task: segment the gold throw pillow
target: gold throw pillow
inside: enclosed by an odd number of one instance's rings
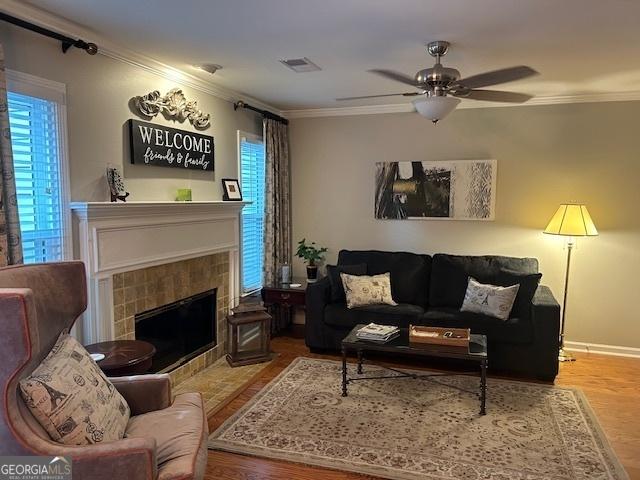
[[[345,292],[347,307],[350,309],[355,307],[378,304],[397,305],[392,297],[389,272],[380,275],[366,276],[367,275],[358,276],[340,273]]]
[[[68,445],[86,445],[122,439],[130,416],[129,406],[121,395],[100,369],[82,345],[73,337],[67,334],[62,334],[51,351],[31,375],[21,380],[19,385],[22,397],[33,415],[49,434],[53,440]]]

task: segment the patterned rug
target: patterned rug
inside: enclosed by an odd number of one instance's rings
[[[424,379],[407,379],[372,380],[350,383],[348,397],[340,396],[341,364],[335,361],[299,358],[209,437],[209,448],[231,452],[273,458],[401,480],[426,479],[530,480],[627,479],[627,475],[612,451],[584,395],[578,390],[530,383],[488,379],[487,416],[479,415],[478,378],[461,376]],[[364,364],[364,375],[389,374],[378,367]],[[349,375],[355,376],[355,365],[349,364]]]

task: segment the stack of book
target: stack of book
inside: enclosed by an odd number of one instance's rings
[[[371,341],[385,343],[395,338],[400,334],[400,330],[398,327],[385,325],[380,325],[373,323],[371,323],[359,329],[356,334],[357,338],[361,340]]]

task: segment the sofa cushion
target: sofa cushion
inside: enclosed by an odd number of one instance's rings
[[[19,383],[20,391],[26,405],[53,440],[68,445],[85,445],[118,440],[123,437],[130,414],[130,410],[125,400],[96,364],[82,345],[73,337],[67,334],[62,334],[48,355],[33,372]]]
[[[345,273],[351,275],[367,275],[367,266],[364,262],[360,264],[350,265],[327,265],[327,274],[331,287],[331,302],[340,302],[345,300],[345,295],[344,288],[340,273]]]
[[[126,430],[126,437],[151,438],[155,439],[157,447],[158,480],[181,478],[202,478],[206,464],[206,439],[208,430],[201,393],[185,393],[176,396],[173,404],[168,408],[131,417]]]
[[[523,273],[505,269],[499,271],[496,275],[491,278],[491,283],[500,286],[507,287],[513,285],[519,285],[517,296],[511,312],[511,316],[526,319],[530,318],[532,301],[540,281],[542,277],[542,273]]]
[[[392,296],[396,302],[412,304],[426,307],[428,302],[429,282],[431,274],[431,256],[404,252],[387,252],[371,250],[363,251],[340,250],[338,260],[338,265],[356,264],[367,263],[367,275],[375,275],[390,272],[391,280]]]
[[[429,302],[429,307],[449,307],[459,309],[462,305],[468,283],[469,275],[460,264],[453,261],[447,256],[441,256],[435,255],[432,265],[432,273],[430,285]]]
[[[538,261],[533,258],[520,258],[497,256],[462,256],[442,254],[436,254],[433,258],[431,270],[431,276],[429,296],[429,306],[434,307],[450,307],[459,309],[462,304],[470,276],[484,283],[490,283],[501,286],[508,286],[500,282],[501,272],[507,271],[513,274],[538,274]],[[516,299],[516,304],[520,307],[520,302]],[[527,287],[526,292],[530,292]]]
[[[424,313],[424,309],[420,306],[409,304],[399,304],[395,306],[387,305],[372,305],[348,309],[344,303],[334,303],[326,306],[324,313],[324,322],[329,325],[337,327],[352,328],[359,324],[363,324],[374,323],[404,327],[416,322]]]
[[[525,344],[533,341],[533,334],[530,321],[526,319],[513,318],[503,321],[496,318],[480,314],[468,312],[461,312],[457,309],[444,307],[431,307],[424,314],[421,319],[421,324],[431,326],[459,328],[470,328],[472,333],[483,334],[487,336],[489,342],[510,343],[514,343]]]

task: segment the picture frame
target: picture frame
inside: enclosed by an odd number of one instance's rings
[[[223,194],[223,201],[242,201],[242,195],[238,179],[222,178]]]
[[[474,160],[421,161],[384,162],[376,162],[374,215],[377,220],[457,220],[490,221],[495,219],[497,180],[497,159],[480,159]]]

